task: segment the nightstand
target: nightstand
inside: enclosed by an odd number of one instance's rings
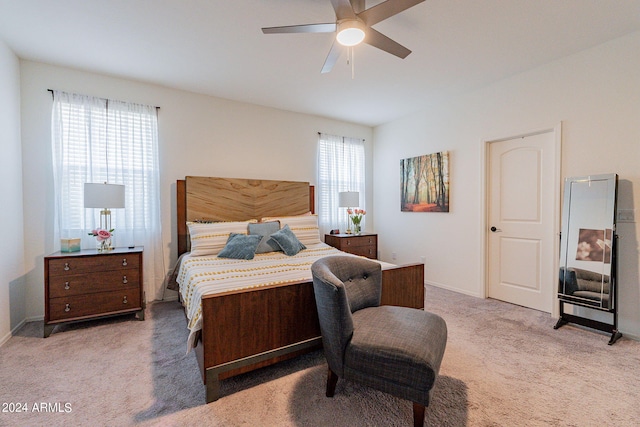
[[[109,316],[136,313],[140,320],[144,320],[143,265],[143,247],[117,248],[107,252],[99,252],[95,250],[85,250],[69,253],[56,252],[44,258],[45,290],[45,304],[44,337],[48,337],[57,324],[69,322]]]
[[[338,249],[344,252],[367,257],[373,259],[377,259],[377,234],[365,233],[359,235],[347,234],[325,234],[325,243]]]

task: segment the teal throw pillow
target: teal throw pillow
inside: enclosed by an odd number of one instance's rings
[[[286,255],[291,256],[295,255],[302,250],[307,248],[301,243],[290,229],[288,225],[285,225],[284,227],[275,233],[271,234],[271,239],[274,240]]]
[[[257,248],[261,240],[261,236],[257,235],[249,235],[234,233],[230,233],[229,237],[225,246],[217,256],[221,258],[240,259],[249,260],[253,259]]]
[[[269,221],[271,222],[254,223],[250,223],[248,227],[249,233],[251,235],[260,235],[262,238],[257,248],[256,253],[265,253],[279,251],[281,250],[277,243],[271,239],[270,235],[280,230],[280,221]]]

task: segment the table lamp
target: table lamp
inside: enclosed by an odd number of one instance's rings
[[[84,183],[84,208],[100,208],[100,228],[108,231],[112,230],[111,221],[111,213],[110,209],[125,208],[125,185],[109,184],[105,183]]]
[[[359,206],[359,192],[349,191],[339,192],[339,207],[343,207],[350,208]],[[351,235],[351,230],[350,226],[351,222],[349,219],[346,233]]]

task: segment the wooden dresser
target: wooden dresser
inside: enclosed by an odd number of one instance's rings
[[[344,252],[367,257],[373,259],[377,259],[377,234],[363,233],[359,235],[347,234],[325,234],[325,243],[338,249]]]
[[[48,337],[57,324],[74,321],[136,312],[140,320],[144,320],[143,265],[143,247],[117,248],[107,252],[99,252],[95,250],[85,250],[78,252],[67,253],[57,252],[44,258],[45,287],[45,305],[44,338]]]

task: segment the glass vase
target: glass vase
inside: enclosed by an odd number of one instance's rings
[[[98,252],[104,252],[109,251],[113,249],[111,242],[111,237],[100,241],[97,241],[97,248]]]

